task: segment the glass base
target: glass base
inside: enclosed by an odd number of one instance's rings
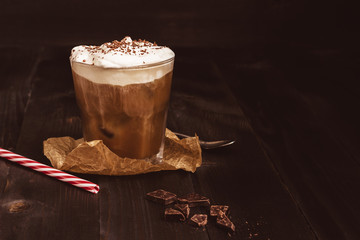
[[[153,164],[159,164],[163,162],[164,145],[164,141],[162,141],[162,143],[158,153],[149,158],[142,159]]]

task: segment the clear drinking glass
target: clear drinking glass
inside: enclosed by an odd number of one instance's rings
[[[163,157],[164,138],[174,62],[174,58],[153,64],[144,65],[132,67],[116,68],[107,68],[71,61],[74,85],[77,102],[81,112],[83,134],[85,141],[98,140],[102,140],[107,147],[119,156],[137,159],[142,159],[156,163],[160,163]]]

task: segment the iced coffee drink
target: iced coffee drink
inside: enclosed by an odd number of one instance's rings
[[[105,43],[100,46],[78,46],[73,48],[70,59],[77,102],[81,112],[83,135],[86,141],[97,140],[102,140],[107,147],[121,157],[149,160],[153,162],[161,161],[162,157],[164,136],[173,69],[174,59],[174,52],[168,48],[160,46],[144,40],[133,41],[129,36],[122,40]]]

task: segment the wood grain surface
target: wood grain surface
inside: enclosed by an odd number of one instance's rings
[[[218,69],[212,61],[204,60],[202,55],[189,56],[186,50],[178,49],[168,126],[175,131],[179,131],[189,134],[197,134],[204,139],[230,138],[238,141],[233,145],[225,148],[203,152],[203,166],[194,174],[181,171],[172,171],[125,177],[113,177],[88,175],[80,176],[97,183],[102,187],[98,195],[94,195],[16,165],[2,161],[1,190],[1,238],[6,239],[100,239],[226,239],[228,234],[211,223],[204,229],[197,229],[187,224],[166,222],[162,217],[163,207],[148,201],[144,197],[147,192],[160,188],[182,195],[192,192],[196,192],[209,197],[213,203],[228,204],[231,208],[231,217],[237,228],[237,233],[231,238],[238,239],[254,236],[260,238],[275,238],[284,239],[293,232],[302,233],[295,235],[293,239],[310,239],[315,237],[305,219],[280,181],[260,147],[251,128],[227,85],[218,75]],[[8,57],[14,62],[25,62],[30,66],[7,72],[7,79],[13,78],[13,84],[24,86],[31,91],[25,104],[26,108],[19,109],[19,113],[12,115],[3,111],[4,129],[12,128],[18,131],[10,131],[16,140],[16,146],[13,150],[30,158],[49,164],[42,152],[42,141],[50,137],[64,136],[81,137],[81,124],[76,104],[68,60],[69,48],[41,48],[35,53],[29,53],[28,59],[24,60],[24,55],[14,54]],[[17,118],[20,126],[7,125]],[[11,101],[2,101],[4,109]],[[14,105],[25,100],[19,97]],[[21,49],[12,49],[12,51],[24,51]],[[20,83],[24,75],[24,84]]]
[[[129,35],[136,39],[141,38],[171,47],[176,54],[172,92],[167,125],[171,130],[190,135],[196,134],[203,140],[236,139],[233,145],[218,149],[202,150],[203,164],[194,174],[182,171],[167,171],[134,176],[117,177],[75,174],[101,185],[100,193],[94,195],[0,158],[0,240],[59,239],[113,240],[180,239],[219,240],[223,239],[260,240],[360,240],[360,134],[358,110],[360,106],[359,16],[355,1],[301,0],[241,0],[217,1],[213,0],[93,1],[31,1],[17,0],[0,2],[0,146],[46,164],[51,164],[43,154],[42,142],[49,137],[71,136],[78,139],[82,136],[80,115],[76,103],[69,62],[70,48],[80,44],[99,44]],[[211,220],[205,228],[195,228],[186,223],[167,222],[163,216],[164,207],[144,199],[145,193],[161,188],[180,195],[195,192],[208,197],[212,203],[230,205],[230,218],[236,226],[235,234],[230,236]],[[205,212],[200,208],[193,209],[191,214]]]
[[[350,51],[343,47],[338,46],[333,48],[324,47],[316,48],[290,46],[273,47],[268,55],[264,55],[260,58],[244,59],[237,63],[233,63],[231,59],[227,62],[219,62],[220,68],[242,106],[252,125],[261,144],[282,180],[314,231],[318,239],[358,239],[360,233],[358,227],[360,223],[358,203],[360,199],[360,186],[359,149],[359,115],[356,110],[359,105],[359,68],[358,51]]]

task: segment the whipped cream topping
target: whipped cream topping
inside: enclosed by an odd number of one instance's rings
[[[128,36],[120,41],[115,40],[115,41],[105,43],[99,46],[88,46],[82,45],[74,47],[71,52],[71,61],[94,65],[106,68],[117,68],[138,66],[156,63],[170,59],[175,56],[174,52],[169,48],[162,46],[158,46],[154,43],[143,40],[134,41]]]
[[[87,46],[83,45],[74,47],[71,52],[70,60],[73,72],[95,83],[116,85],[123,86],[130,84],[138,84],[150,82],[160,78],[173,70],[173,61],[158,65],[142,68],[141,66],[158,63],[174,58],[175,54],[171,49],[143,40],[133,41],[130,37],[126,37],[120,41],[114,41],[105,43],[99,46]]]

